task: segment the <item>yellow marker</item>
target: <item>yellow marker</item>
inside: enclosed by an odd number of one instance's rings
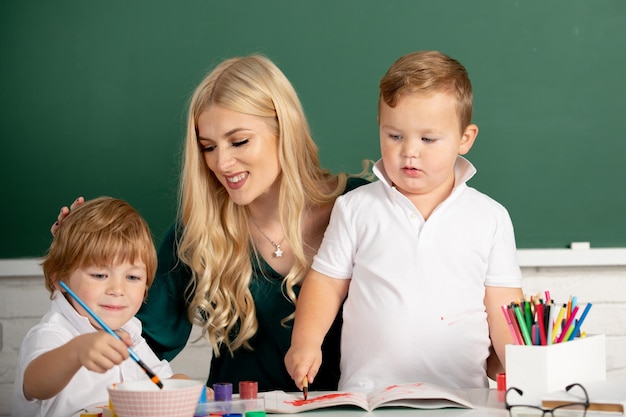
[[[560,331],[561,323],[564,317],[565,313],[567,309],[567,305],[563,304],[560,310],[553,328],[552,333],[552,343],[554,344],[556,341],[557,337],[557,333],[561,332]]]

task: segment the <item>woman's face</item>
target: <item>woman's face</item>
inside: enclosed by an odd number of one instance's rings
[[[275,200],[278,191],[281,169],[278,159],[278,140],[271,127],[264,118],[237,112],[213,104],[200,113],[197,124],[199,145],[207,166],[229,193],[231,199],[238,205],[247,205],[259,198],[268,197]]]

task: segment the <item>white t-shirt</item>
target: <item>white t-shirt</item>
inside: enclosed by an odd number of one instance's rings
[[[66,387],[53,398],[46,400],[27,400],[23,394],[23,375],[25,369],[31,361],[40,355],[64,344],[79,335],[97,331],[84,316],[79,315],[73,307],[60,292],[55,292],[49,312],[42,318],[41,322],[28,331],[22,343],[18,358],[14,388],[12,410],[12,416],[17,417],[35,416],[39,417],[48,416],[68,417],[76,413],[84,407],[98,403],[107,403],[109,398],[106,387],[115,383],[149,378],[142,369],[131,357],[103,374],[90,371],[83,367],[77,372]],[[130,333],[133,343],[133,349],[141,360],[156,374],[162,379],[171,377],[173,373],[168,362],[157,358],[141,335],[141,322],[134,317],[121,328]]]
[[[337,199],[320,249],[311,268],[332,278],[351,279],[348,295],[343,308],[343,324],[341,348],[341,377],[338,389],[367,391],[397,383],[422,381],[453,387],[466,388],[487,386],[486,365],[490,345],[487,318],[484,302],[485,286],[521,288],[521,273],[518,265],[513,227],[507,210],[491,198],[465,185],[476,171],[470,162],[459,156],[455,166],[456,184],[450,196],[437,207],[426,222],[411,201],[390,185],[380,160],[373,169],[380,180],[360,187]]]

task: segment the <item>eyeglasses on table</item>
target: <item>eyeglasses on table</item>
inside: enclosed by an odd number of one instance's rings
[[[550,409],[532,405],[513,405],[509,403],[509,393],[514,392],[523,397],[523,391],[515,387],[508,388],[505,395],[505,406],[511,417],[536,417],[550,416],[557,417],[584,417],[589,407],[589,398],[586,390],[580,383],[573,383],[565,388],[568,392],[573,388],[579,388],[584,394],[585,401],[566,403]]]

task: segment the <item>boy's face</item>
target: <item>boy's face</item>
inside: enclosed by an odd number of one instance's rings
[[[419,201],[429,200],[435,206],[448,196],[454,186],[454,167],[457,155],[466,153],[470,150],[478,130],[475,125],[470,125],[462,132],[456,106],[456,99],[445,93],[435,93],[431,95],[403,95],[393,108],[382,102],[380,106],[379,122],[381,150],[384,167],[389,177],[398,190],[412,201],[419,207]]]
[[[147,275],[145,264],[141,262],[135,264],[125,263],[101,267],[91,266],[73,271],[67,283],[70,289],[97,315],[112,329],[118,329],[135,315],[142,304],[146,290]],[[71,297],[67,297],[79,314],[88,318],[94,327],[99,328],[98,323]]]

